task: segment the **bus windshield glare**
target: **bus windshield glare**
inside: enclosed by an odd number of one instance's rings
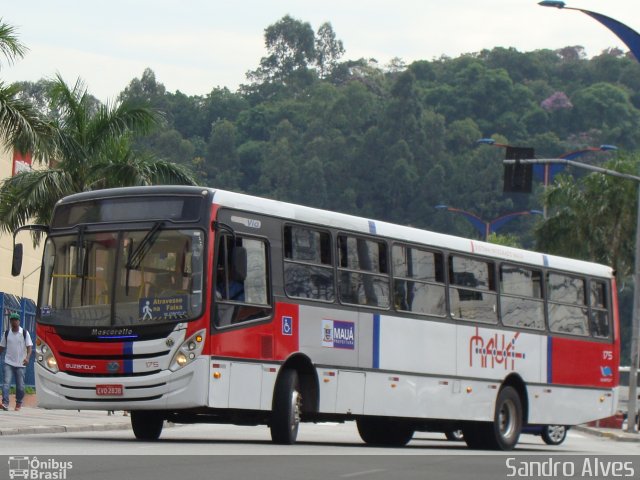
[[[52,325],[87,326],[127,326],[177,322],[195,318],[201,314],[204,236],[202,231],[194,229],[164,229],[160,221],[150,230],[140,230],[94,233],[80,229],[74,234],[49,237],[45,245],[43,278],[40,299],[40,323]]]

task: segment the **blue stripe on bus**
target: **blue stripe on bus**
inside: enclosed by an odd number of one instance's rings
[[[376,226],[374,221],[369,220],[368,222],[369,226],[369,233],[374,234],[376,234]]]
[[[373,314],[373,349],[372,368],[379,368],[380,342],[380,314]]]
[[[133,342],[124,342],[123,347],[123,353],[125,357],[130,357],[124,359],[123,366],[123,373],[128,374],[133,373],[133,361],[132,357],[133,353]]]
[[[551,384],[552,382],[552,337],[548,337],[547,340],[547,383]]]
[[[543,254],[543,264],[546,268],[547,267],[549,266],[549,261],[548,256]]]

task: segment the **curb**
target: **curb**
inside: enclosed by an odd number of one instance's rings
[[[628,434],[622,432],[618,433],[610,431],[603,431],[592,427],[580,426],[575,426],[571,428],[573,429],[593,436],[610,439],[615,441],[624,442],[640,442],[640,435]]]
[[[68,433],[76,432],[95,431],[122,430],[132,429],[130,424],[115,424],[99,424],[77,425],[62,425],[40,426],[35,426],[12,428],[8,428],[0,429],[0,436],[22,435],[37,434]]]

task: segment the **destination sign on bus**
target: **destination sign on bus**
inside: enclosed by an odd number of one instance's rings
[[[150,320],[156,318],[173,318],[186,316],[188,313],[187,295],[178,295],[169,297],[147,297],[139,299],[139,309],[140,315],[143,320]]]

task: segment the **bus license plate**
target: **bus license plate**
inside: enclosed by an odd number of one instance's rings
[[[103,385],[96,385],[96,395],[101,396],[122,396],[124,391],[123,385],[117,384],[107,384]]]

